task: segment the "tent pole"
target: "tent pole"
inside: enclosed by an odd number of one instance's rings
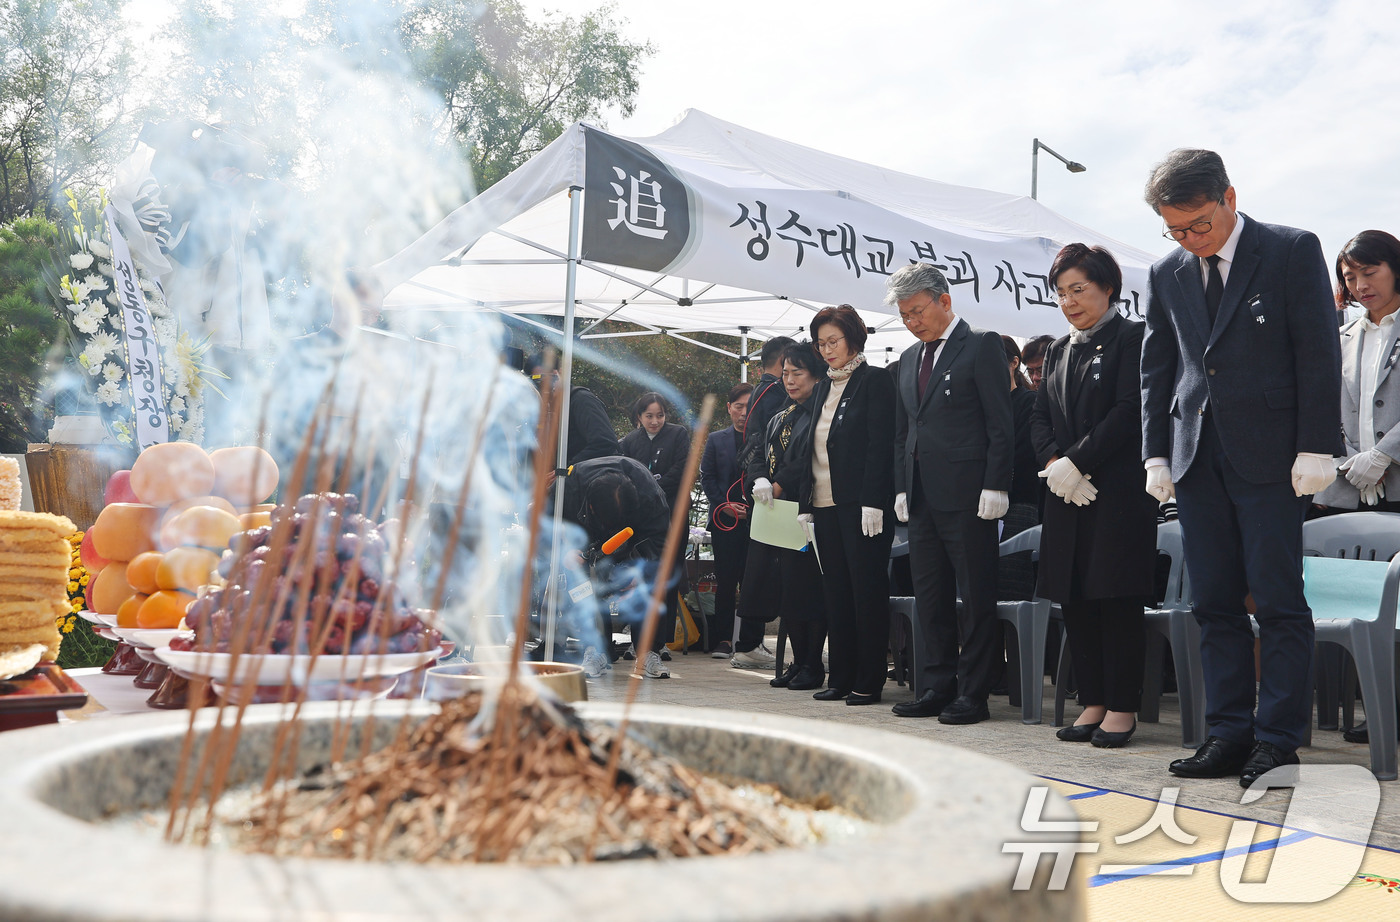
[[[746,326],[740,326],[740,337],[741,341],[740,356],[741,365],[740,370],[741,382],[748,383],[749,349],[748,333],[750,328]]]
[[[556,467],[561,472],[568,467],[568,433],[575,316],[576,279],[580,242],[580,214],[583,189],[576,185],[570,187],[570,214],[568,236],[568,257],[566,267],[565,306],[562,355],[559,367],[559,380],[562,391]],[[549,578],[545,592],[547,608],[544,655],[552,661],[554,656],[562,576],[559,570],[563,539],[564,477],[558,476],[554,485],[554,509]]]

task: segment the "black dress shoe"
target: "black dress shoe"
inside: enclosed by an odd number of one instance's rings
[[[866,695],[852,692],[846,696],[845,701],[848,706],[860,706],[876,704],[880,702],[882,693],[878,691],[874,693]]]
[[[966,696],[960,696],[943,709],[938,717],[940,723],[952,725],[962,725],[973,724],[990,718],[986,699],[977,699]]]
[[[777,676],[770,680],[770,686],[778,688],[782,688],[789,687],[791,681],[798,671],[798,666],[794,663],[789,665],[781,675]]]
[[[1061,728],[1056,733],[1057,738],[1063,741],[1074,742],[1087,742],[1091,740],[1095,731],[1100,727],[1100,723],[1073,725]]]
[[[797,671],[788,681],[786,687],[792,690],[808,690],[821,688],[825,680],[825,675],[822,670],[805,668]]]
[[[834,688],[827,688],[817,692],[812,696],[815,700],[826,701],[844,700],[850,692],[846,690],[842,690]]]
[[[1095,748],[1120,748],[1126,745],[1132,737],[1137,727],[1136,719],[1128,731],[1107,731],[1100,728],[1093,731],[1090,741]]]
[[[931,690],[927,690],[915,700],[897,703],[892,708],[893,715],[904,717],[924,718],[937,716],[952,702],[953,698],[945,695],[937,695]]]
[[[1197,751],[1194,756],[1175,760],[1169,764],[1169,772],[1180,777],[1195,778],[1214,778],[1225,777],[1239,774],[1252,750],[1252,744],[1227,740],[1219,737],[1211,736]]]
[[[1287,750],[1264,741],[1257,741],[1242,768],[1240,775],[1240,786],[1248,788],[1267,772],[1282,766],[1297,766],[1299,762],[1296,752]],[[1298,772],[1296,768],[1279,773],[1268,781],[1267,787],[1293,787],[1297,781]]]
[[[1344,740],[1350,743],[1361,744],[1369,744],[1369,732],[1367,723],[1363,722],[1353,727],[1342,731],[1342,736]]]

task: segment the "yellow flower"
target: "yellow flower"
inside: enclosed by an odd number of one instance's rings
[[[73,623],[70,621],[64,623],[61,629],[64,634],[73,632],[74,627]]]
[[[89,574],[84,573],[78,581],[81,586],[85,587],[89,584],[90,578]]]
[[[69,581],[67,585],[67,591],[70,593],[76,592],[79,587],[78,581]]]

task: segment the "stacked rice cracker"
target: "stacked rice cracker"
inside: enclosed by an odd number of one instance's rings
[[[72,549],[66,538],[76,531],[73,524],[67,517],[17,511],[19,493],[18,470],[0,464],[0,679],[25,672],[41,660],[56,660],[61,640],[55,619],[69,610],[66,587]]]

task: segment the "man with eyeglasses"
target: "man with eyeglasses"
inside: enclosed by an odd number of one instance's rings
[[[1200,635],[1209,738],[1194,756],[1170,763],[1172,774],[1192,778],[1237,776],[1246,788],[1274,768],[1296,765],[1310,715],[1310,675],[1314,630],[1302,583],[1302,525],[1309,498],[1336,478],[1332,456],[1340,452],[1340,356],[1331,284],[1317,237],[1307,231],[1257,222],[1236,210],[1236,195],[1218,153],[1180,148],[1155,168],[1146,187],[1146,200],[1165,222],[1164,234],[1181,247],[1152,266],[1148,280],[1141,368],[1146,489],[1161,503],[1176,497]],[[1245,607],[1246,595],[1253,595],[1260,642],[1259,683],[1256,709],[1254,637]],[[1269,786],[1290,786],[1288,769],[1265,782]]]
[[[946,277],[931,264],[915,263],[898,269],[887,281],[886,303],[897,307],[908,330],[920,341],[902,354],[896,388],[895,481],[897,519],[909,524],[909,563],[924,647],[920,675],[914,678],[919,697],[893,706],[894,715],[913,718],[937,717],[944,724],[972,724],[989,718],[987,700],[994,682],[994,663],[1002,642],[997,613],[998,520],[1008,512],[1014,453],[1014,423],[1004,347],[998,333],[976,329],[955,315]]]

